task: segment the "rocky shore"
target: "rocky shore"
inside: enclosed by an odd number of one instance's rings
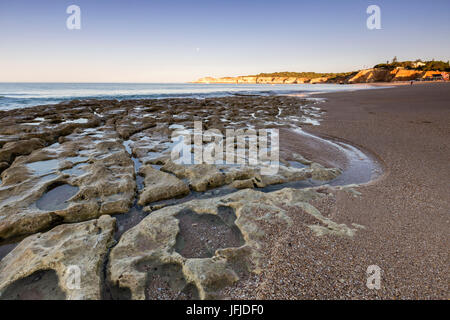
[[[312,100],[284,96],[117,101],[78,101],[0,113],[0,157],[2,161],[0,192],[0,299],[363,299],[448,299],[448,224],[449,200],[446,185],[449,179],[448,84],[438,84],[327,94]],[[177,130],[192,130],[192,120],[203,120],[203,128],[278,128],[280,136],[280,169],[275,176],[265,176],[253,166],[181,165],[171,157],[172,133]],[[381,269],[381,286],[378,290],[367,288],[367,268],[374,265]],[[72,269],[82,275],[74,287]]]
[[[320,163],[314,162],[312,148],[311,160],[306,159],[289,143],[283,143],[285,134],[296,135],[298,140],[310,140],[305,136],[295,134],[292,130],[319,123],[324,112],[320,107],[321,100],[305,100],[288,96],[260,97],[251,96],[208,99],[174,99],[118,101],[105,100],[79,101],[0,112],[0,145],[1,173],[0,198],[0,298],[5,299],[148,299],[235,298],[230,288],[262,272],[267,266],[266,227],[273,225],[293,225],[292,210],[302,210],[302,226],[317,238],[326,235],[351,238],[360,227],[336,223],[313,206],[313,201],[330,201],[340,192],[358,193],[350,188],[327,186],[347,170],[348,163],[317,158]],[[282,128],[279,171],[274,175],[262,175],[259,167],[248,165],[233,166],[205,164],[186,165],[177,163],[171,156],[174,131],[192,131],[193,120],[201,120],[205,129]],[[67,284],[67,270],[74,265],[81,268],[81,283],[76,289]]]

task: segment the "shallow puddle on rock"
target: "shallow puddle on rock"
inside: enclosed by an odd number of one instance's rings
[[[84,162],[90,159],[87,157],[79,156],[75,156],[73,157],[69,157],[65,159],[65,160],[69,161],[73,163],[77,163]]]
[[[68,169],[61,171],[64,174],[68,174],[74,176],[79,176],[85,173],[85,171],[79,168],[85,165],[82,163],[80,164],[79,164],[70,169]]]
[[[60,145],[59,143],[55,143],[47,147],[47,149],[53,149],[51,150],[55,149],[57,149],[61,146]]]
[[[12,251],[18,244],[18,242],[14,243],[11,243],[0,245],[0,261]]]
[[[295,168],[304,168],[308,167],[308,166],[297,161],[288,161],[288,162],[290,165],[290,167]]]
[[[320,124],[319,120],[311,117],[308,117],[302,116],[300,121],[301,121],[302,124],[317,126],[321,125]]]
[[[141,161],[138,158],[132,157],[132,161],[134,162],[134,168],[136,173],[138,173],[140,168],[142,165]]]
[[[58,276],[54,270],[42,270],[34,273],[29,276],[16,281],[7,287],[0,298],[2,300],[65,300],[66,296],[64,292],[60,288],[58,284]]]
[[[44,176],[40,177],[39,182],[40,183],[44,183],[55,179],[59,177],[59,175],[55,173],[51,173],[53,174],[48,174]]]
[[[95,151],[91,149],[85,149],[87,150],[83,150],[79,151],[79,154],[82,156],[87,156],[93,153]]]
[[[185,127],[184,125],[176,124],[172,124],[169,126],[169,130],[170,129],[182,130],[186,128]]]
[[[144,188],[144,177],[138,174],[136,175],[136,179],[137,191],[139,192],[143,190]]]
[[[85,118],[78,118],[80,119],[71,120],[67,120],[61,123],[62,124],[73,124],[71,123],[79,124],[83,124],[88,123],[89,120]]]
[[[68,207],[68,202],[66,201],[71,198],[78,192],[79,188],[66,184],[57,183],[50,186],[40,199],[36,201],[36,206],[41,210],[45,211],[49,211],[62,210]]]
[[[189,258],[208,258],[214,256],[216,250],[232,247],[240,247],[245,243],[241,233],[234,223],[236,217],[232,208],[223,207],[219,212],[219,215],[209,214],[199,214],[191,210],[183,210],[175,216],[179,221],[180,232],[178,233],[175,246],[175,250],[184,257]]]
[[[45,175],[56,171],[58,167],[59,160],[55,159],[51,160],[39,161],[36,162],[28,163],[25,165],[34,173],[38,175]]]
[[[131,149],[130,144],[134,142],[131,140],[126,140],[128,141],[124,141],[123,144],[128,154],[129,152],[130,156],[132,154],[132,150]]]

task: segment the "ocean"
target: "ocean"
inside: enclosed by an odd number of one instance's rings
[[[355,86],[349,85],[327,84],[288,84],[284,85],[256,84],[209,84],[165,83],[0,83],[0,110],[9,110],[17,108],[24,108],[38,105],[53,104],[75,99],[115,99],[119,100],[132,99],[170,98],[175,97],[197,98],[218,97],[237,95],[247,95],[251,94],[260,95],[293,94],[301,94],[308,95],[316,93],[351,90],[366,89],[371,87],[364,85]]]

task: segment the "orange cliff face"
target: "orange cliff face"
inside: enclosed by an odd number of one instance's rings
[[[347,80],[348,83],[363,83],[382,82],[386,82],[409,81],[419,79],[423,79],[437,75],[441,74],[441,71],[431,71],[409,70],[401,68],[397,68],[392,70],[373,68],[371,69],[361,70],[355,75]]]
[[[328,78],[326,77],[318,77],[320,78],[315,78],[311,79],[309,83],[313,84],[322,83],[326,83],[328,82]]]
[[[253,84],[257,83],[257,77],[255,76],[244,76],[240,77],[237,77],[237,83],[249,84]]]
[[[225,77],[219,78],[207,77],[201,78],[191,83],[203,83],[203,84],[207,83],[228,84],[232,83],[235,84],[292,84],[309,83],[310,79],[305,78],[289,77],[268,77],[246,76],[241,76],[237,77]],[[327,79],[325,78],[317,78],[320,79]]]
[[[366,69],[360,71],[355,75],[347,80],[348,83],[361,83],[382,82],[390,82],[393,77],[393,75],[391,71],[383,69]]]
[[[254,76],[224,77],[221,78],[205,77],[191,83],[206,83],[229,84],[299,84],[308,83],[312,84],[321,83],[344,83],[351,84],[362,83],[385,82],[408,81],[428,78],[442,73],[439,71],[429,71],[409,70],[401,68],[396,68],[392,70],[379,68],[373,68],[369,69],[361,70],[360,71],[349,76],[333,78],[322,77],[309,79],[310,78],[288,77],[274,77],[266,76],[262,77]]]

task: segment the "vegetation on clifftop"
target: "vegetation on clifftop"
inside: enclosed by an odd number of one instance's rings
[[[419,59],[412,61],[398,61],[396,57],[394,57],[391,62],[381,63],[374,66],[374,68],[380,68],[392,70],[396,68],[404,68],[409,70],[428,71],[450,71],[450,64],[448,60],[447,62],[441,61],[435,61],[434,59],[430,61],[423,61]],[[261,77],[286,77],[305,78],[309,79],[325,77],[331,80],[336,79],[346,78],[351,76],[357,73],[357,72],[326,73],[308,72],[290,72],[286,71],[284,72],[262,73],[252,76]]]
[[[388,62],[375,65],[374,68],[380,68],[392,70],[396,68],[401,67],[409,70],[428,71],[450,71],[450,65],[448,60],[447,62],[441,61],[435,61],[434,59],[430,61],[423,61],[419,59],[415,61],[406,61],[398,62],[395,56],[392,62]]]
[[[332,78],[341,77],[345,77],[350,75],[354,72],[338,73],[327,73],[305,72],[289,72],[285,71],[285,72],[263,73],[258,74],[252,76],[261,77],[286,77],[305,78],[310,79],[323,77]]]
[[[262,73],[252,75],[233,77],[214,78],[210,77],[202,78],[193,83],[253,83],[276,84],[296,84],[309,83],[313,84],[320,83],[338,83],[342,84],[349,83],[380,82],[403,81],[417,80],[421,79],[428,80],[434,77],[437,79],[441,76],[441,72],[450,72],[450,62],[432,60],[430,61],[423,61],[419,59],[414,61],[398,61],[396,57],[390,62],[382,63],[376,65],[372,68],[349,72],[331,73],[309,72],[292,72],[286,71],[282,72]],[[448,75],[441,78],[447,79]]]

